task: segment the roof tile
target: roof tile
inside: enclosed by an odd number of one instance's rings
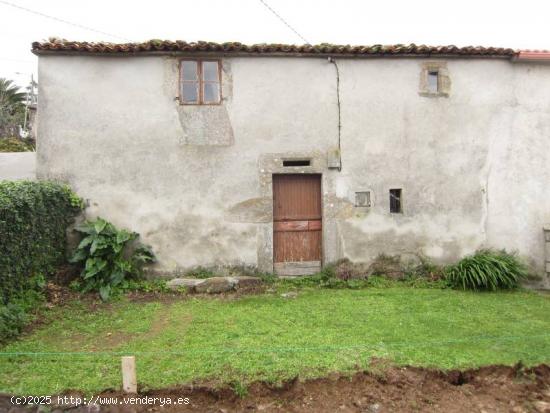
[[[445,46],[431,46],[410,44],[380,45],[361,46],[322,44],[315,45],[259,44],[247,45],[237,42],[214,43],[202,41],[194,42],[159,40],[151,40],[139,43],[78,42],[61,39],[51,39],[47,41],[32,43],[32,51],[36,54],[52,52],[69,53],[108,54],[131,54],[152,52],[181,53],[211,52],[255,54],[321,55],[379,56],[401,55],[414,56],[435,56],[439,55],[454,56],[480,56],[513,57],[519,52],[509,48],[502,48],[474,46],[458,47],[453,45]]]

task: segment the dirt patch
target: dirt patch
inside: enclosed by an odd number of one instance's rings
[[[189,326],[194,318],[190,314],[184,315],[176,319],[171,318],[171,313],[168,308],[165,307],[163,310],[158,312],[153,321],[150,330],[144,335],[139,338],[142,340],[146,340],[150,341],[160,335],[165,331],[172,326],[176,325],[179,332],[185,331]]]
[[[68,287],[51,282],[48,282],[46,285],[44,290],[47,303],[45,304],[49,307],[65,305],[67,303],[75,300],[81,298],[81,294],[70,289]]]
[[[58,267],[53,275],[51,279],[54,283],[60,285],[67,286],[74,280],[78,278],[80,273],[80,269],[76,265],[68,264],[63,264]]]
[[[336,375],[329,377],[305,381],[293,380],[277,386],[261,382],[253,384],[246,390],[240,389],[241,398],[230,387],[216,388],[203,385],[198,385],[156,390],[140,393],[139,397],[158,397],[175,401],[179,398],[189,398],[189,404],[160,406],[159,401],[155,404],[126,406],[122,405],[103,406],[92,411],[111,412],[306,412],[353,412],[374,413],[397,412],[443,412],[447,413],[480,412],[502,412],[525,413],[550,411],[550,365],[540,365],[532,368],[492,366],[472,370],[443,372],[424,368],[403,367],[375,368],[374,371],[357,373],[351,376]],[[9,396],[0,396],[0,411],[9,411],[11,406]],[[113,397],[122,402],[125,396],[119,392],[110,391],[102,393],[101,397]],[[58,411],[85,412],[90,411],[86,406]],[[21,411],[36,411],[36,407],[29,407]]]

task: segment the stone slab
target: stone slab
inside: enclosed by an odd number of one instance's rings
[[[174,290],[179,288],[184,287],[191,289],[205,282],[205,279],[183,278],[176,278],[167,282],[167,287]]]
[[[197,285],[194,287],[195,292],[200,293],[216,294],[233,290],[236,284],[234,277],[212,277],[204,280],[204,282]]]

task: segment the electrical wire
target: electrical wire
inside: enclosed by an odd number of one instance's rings
[[[271,7],[263,0],[258,0],[272,13],[284,24],[293,32],[307,44],[311,43],[295,29],[280,15]]]
[[[37,15],[46,18],[69,25],[82,29],[120,39],[125,41],[132,42],[132,40],[123,37],[99,30],[83,25],[59,18],[37,11],[3,0],[0,0],[0,3],[11,7],[25,11],[29,13]]]

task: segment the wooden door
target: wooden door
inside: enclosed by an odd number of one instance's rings
[[[322,235],[321,182],[321,175],[305,174],[282,174],[273,176],[274,256],[274,269],[277,274],[284,275],[300,275],[311,274],[319,271],[321,267]]]

